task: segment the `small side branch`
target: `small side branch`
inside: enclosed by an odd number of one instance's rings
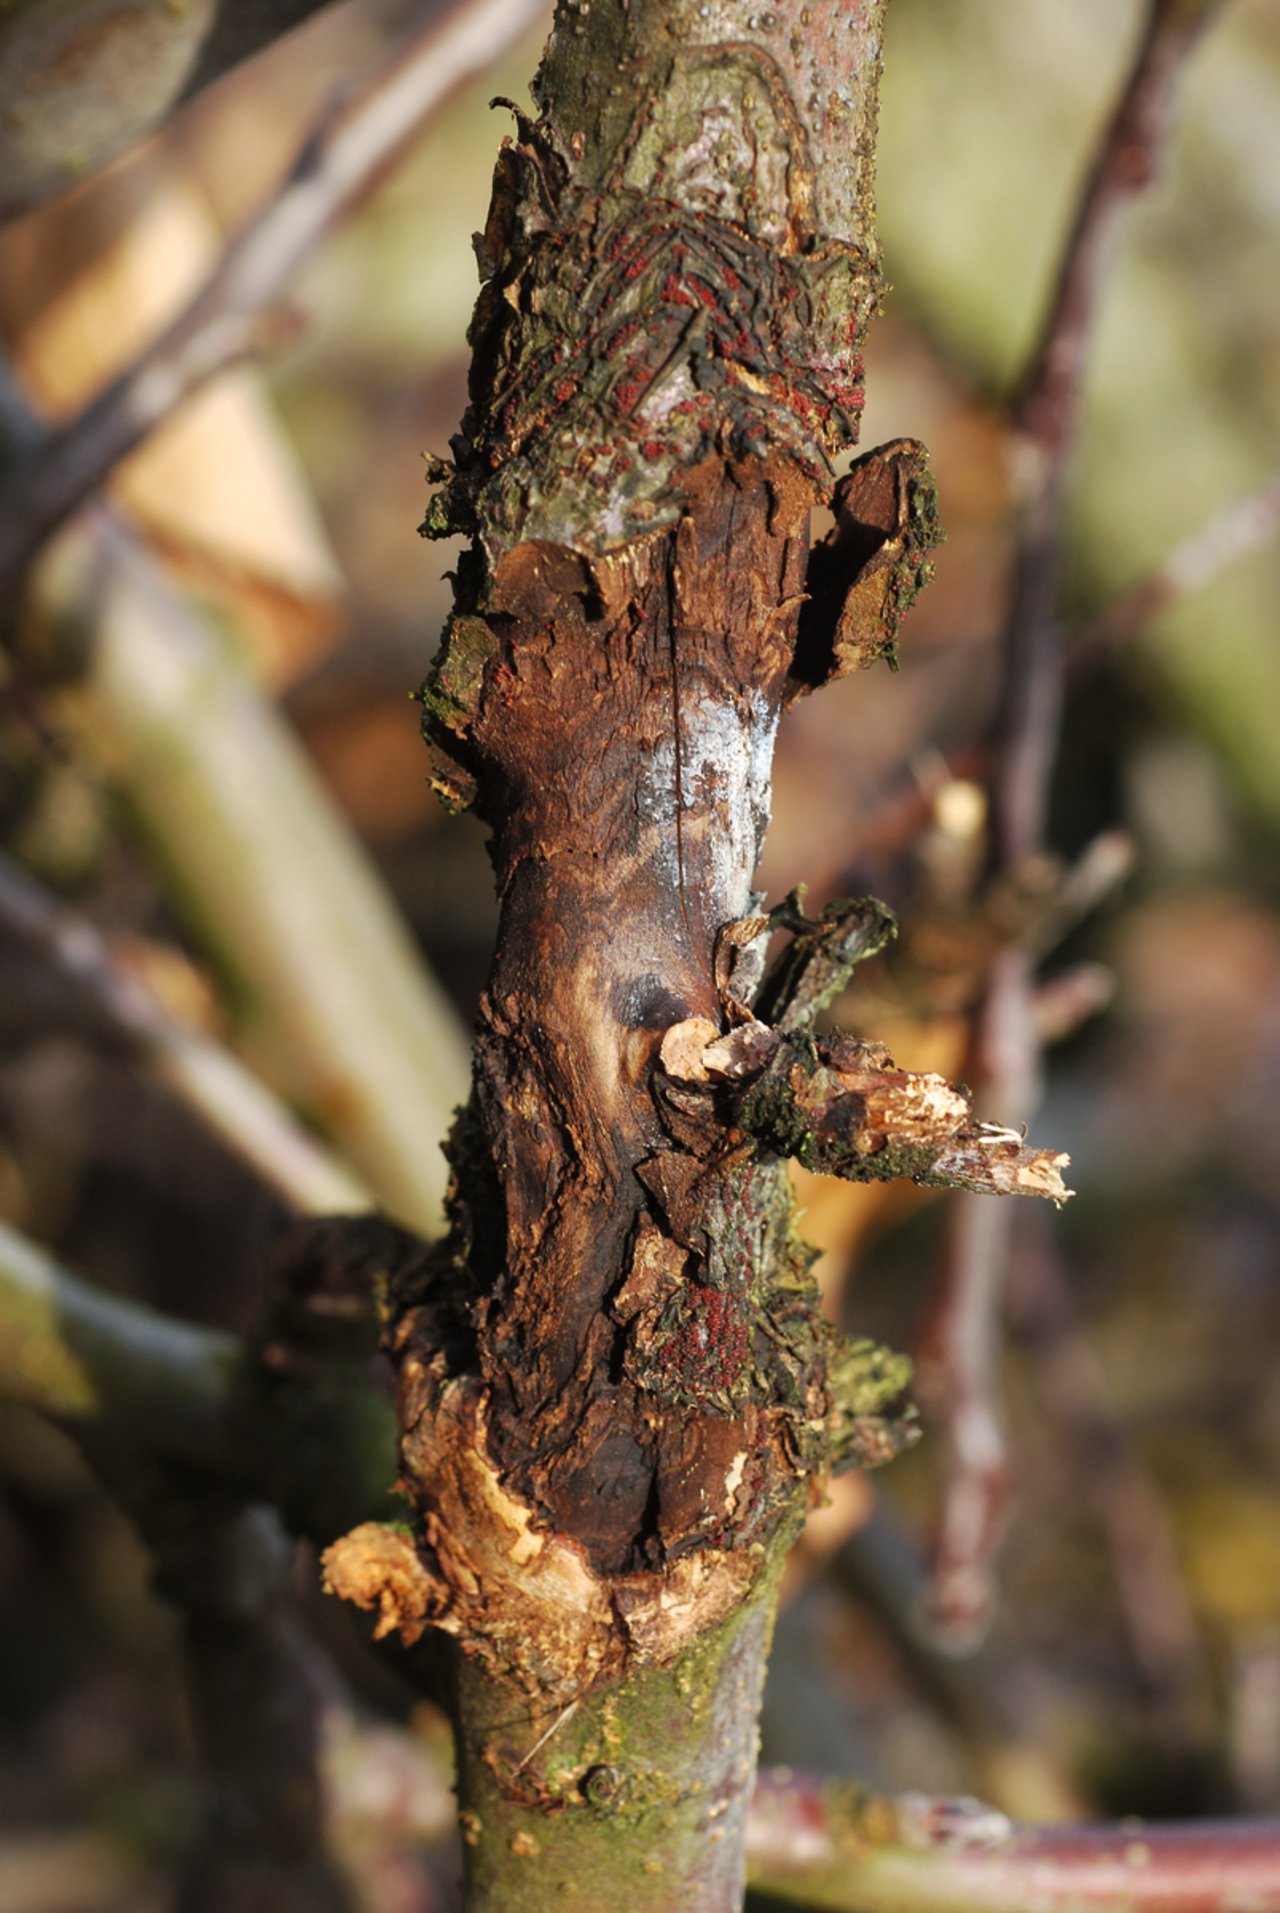
[[[833,1913],[1041,1913],[1214,1913],[1280,1906],[1280,1822],[1271,1821],[1041,1828],[1018,1826],[975,1800],[871,1796],[852,1786],[781,1774],[761,1777],[748,1830],[751,1884],[774,1900]]]
[[[758,1146],[794,1159],[811,1171],[857,1181],[907,1178],[925,1186],[966,1189],[980,1193],[1035,1195],[1061,1203],[1071,1195],[1060,1174],[1070,1159],[1064,1153],[1028,1147],[1017,1133],[974,1121],[971,1097],[939,1075],[898,1070],[882,1045],[839,1035],[793,1034],[752,1021],[719,1038],[711,1024],[694,1019],[671,1027],[663,1041],[661,1058],[667,1086],[659,1085],[669,1123],[682,1124],[685,1141],[695,1143],[699,1102],[705,1103],[707,1124],[726,1122]]]

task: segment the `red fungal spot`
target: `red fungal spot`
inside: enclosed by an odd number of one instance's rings
[[[687,1316],[677,1338],[677,1365],[687,1388],[700,1390],[729,1390],[740,1377],[749,1352],[749,1339],[740,1299],[710,1286],[697,1285],[691,1290]]]

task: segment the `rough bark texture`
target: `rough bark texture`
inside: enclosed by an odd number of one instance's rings
[[[763,918],[751,882],[768,814],[772,739],[787,702],[891,651],[937,533],[923,448],[903,440],[859,462],[836,490],[831,461],[855,440],[862,395],[859,344],[880,292],[870,202],[882,0],[761,9],[731,0],[563,0],[535,91],[541,113],[503,146],[481,258],[470,406],[424,530],[468,533],[450,624],[422,701],[439,790],[488,823],[503,914],[476,1039],[474,1096],[453,1137],[453,1235],[433,1264],[394,1294],[389,1344],[399,1377],[403,1475],[418,1516],[413,1536],[366,1526],[329,1553],[329,1583],[411,1639],[430,1623],[454,1635],[468,1658],[460,1733],[477,1904],[497,1906],[517,1835],[563,1880],[587,1866],[590,1904],[606,1903],[593,1849],[589,1741],[613,1705],[621,1792],[665,1800],[652,1901],[618,1844],[610,1882],[640,1904],[728,1909],[741,1901],[741,1840],[726,1837],[724,1863],[707,1858],[745,1799],[771,1578],[812,1486],[833,1468],[887,1458],[912,1432],[897,1404],[907,1365],[868,1345],[845,1345],[820,1318],[807,1250],[794,1233],[785,1156],[810,1152],[836,1174],[938,1177],[948,1151],[982,1167],[1011,1151],[1005,1185],[1026,1154],[1014,1138],[973,1129],[966,1099],[934,1078],[908,1078],[880,1050],[815,1048],[812,1018],[893,926],[874,905],[845,905],[810,925],[795,899]],[[647,1702],[692,1656],[731,1672],[733,1726],[701,1739],[695,1714],[649,1738]],[[559,1709],[562,1777],[552,1802],[479,1744],[499,1719],[508,1743],[531,1745]],[[766,932],[791,930],[791,954],[755,1000]],[[810,554],[807,515],[833,501],[834,531]],[[724,1778],[700,1793],[690,1776],[709,1765]],[[526,1866],[517,1903],[541,1904]],[[1064,1194],[1052,1158],[1044,1192]]]
[[[801,1301],[806,1279],[781,1166],[708,1124],[693,1147],[653,1093],[664,1032],[695,1017],[722,1028],[728,992],[714,960],[717,932],[752,909],[751,879],[767,815],[772,741],[782,705],[801,688],[795,667],[811,505],[830,490],[829,459],[854,436],[861,393],[857,344],[878,292],[868,201],[879,7],[844,7],[815,30],[804,9],[563,7],[536,89],[543,116],[503,150],[481,256],[486,281],[474,327],[473,399],[430,528],[466,528],[475,540],[425,706],[441,789],[490,823],[503,917],[477,1043],[476,1096],[457,1145],[459,1266],[478,1293],[472,1320],[490,1456],[506,1487],[600,1576],[659,1574],[692,1553],[734,1602],[749,1540],[763,1541],[794,1498],[796,1476],[823,1467],[825,1339]],[[838,141],[843,164],[819,164]]]

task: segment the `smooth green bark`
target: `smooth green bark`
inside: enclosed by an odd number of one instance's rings
[[[776,1589],[773,1577],[737,1613],[666,1668],[648,1669],[551,1712],[474,1666],[460,1671],[457,1715],[461,1756],[459,1785],[468,1913],[590,1913],[625,1904],[626,1913],[667,1913],[678,1907],[702,1913],[739,1913],[745,1884],[744,1835],[756,1754],[756,1725]]]

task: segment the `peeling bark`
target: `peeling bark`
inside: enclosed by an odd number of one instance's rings
[[[773,1578],[806,1504],[832,1469],[884,1460],[913,1435],[903,1360],[840,1338],[820,1317],[808,1250],[794,1232],[786,1155],[834,1170],[1013,1187],[1030,1151],[971,1126],[967,1099],[937,1079],[897,1073],[876,1047],[812,1035],[813,1019],[892,926],[878,905],[847,905],[810,925],[794,900],[763,917],[751,883],[767,820],[773,735],[787,703],[891,651],[938,534],[924,448],[902,440],[859,461],[837,488],[831,462],[857,438],[863,332],[880,296],[870,200],[882,0],[755,10],[739,0],[562,0],[528,117],[501,152],[481,263],[469,408],[423,530],[469,534],[449,626],[422,701],[437,788],[489,825],[502,920],[476,1038],[473,1097],[453,1136],[452,1234],[436,1258],[393,1293],[387,1344],[398,1374],[403,1484],[416,1512],[412,1535],[365,1527],[328,1552],[328,1583],[410,1639],[434,1624],[461,1647],[460,1751],[476,1906],[516,1904],[508,1857],[526,1848],[518,1904],[547,1904],[593,1851],[591,1776],[609,1708],[620,1788],[650,1802],[643,1835],[659,1881],[650,1897],[632,1845],[584,1865],[584,1906],[623,1888],[635,1905],[734,1909],[742,1896],[741,1828]],[[528,1747],[558,1718],[557,1784],[543,1795],[485,1736]],[[650,1737],[649,1699],[684,1678],[701,1697]],[[791,951],[757,995],[765,930],[791,929]],[[811,553],[808,514],[833,501],[833,532]],[[1054,1158],[1041,1192],[1062,1195]]]

